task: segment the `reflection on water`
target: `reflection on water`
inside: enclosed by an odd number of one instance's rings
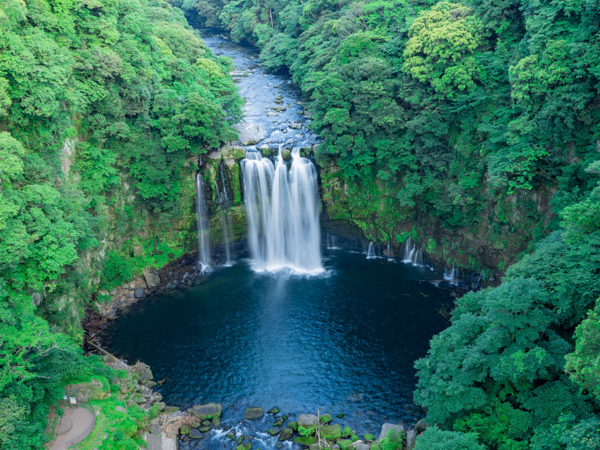
[[[130,360],[140,359],[151,366],[157,380],[167,380],[158,388],[167,404],[183,406],[214,401],[223,403],[225,420],[239,418],[247,405],[262,406],[266,410],[276,405],[285,413],[316,412],[347,415],[342,422],[362,432],[375,431],[386,420],[411,422],[423,413],[411,401],[416,380],[413,362],[427,353],[429,339],[449,324],[438,311],[452,303],[445,293],[428,284],[420,285],[410,280],[439,276],[425,268],[388,262],[384,259],[367,260],[362,254],[325,250],[323,276],[301,277],[280,272],[274,275],[258,274],[250,269],[247,261],[240,261],[235,266],[215,270],[201,283],[184,292],[175,291],[145,300],[127,310],[107,329],[106,338],[113,352]]]

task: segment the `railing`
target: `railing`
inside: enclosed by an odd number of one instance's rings
[[[67,442],[66,442],[65,446],[67,449],[72,447],[78,444],[88,437],[94,429],[96,421],[96,413],[93,407],[86,402],[82,402],[77,406],[87,409],[92,414],[93,418],[92,423],[88,426],[84,432],[77,437]]]

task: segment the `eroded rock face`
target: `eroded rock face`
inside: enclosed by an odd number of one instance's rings
[[[248,407],[246,410],[245,415],[245,419],[250,420],[259,419],[263,417],[264,415],[263,408],[261,407]]]

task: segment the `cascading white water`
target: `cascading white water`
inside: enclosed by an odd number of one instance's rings
[[[452,282],[456,281],[457,275],[455,268],[455,264],[453,263],[452,269],[447,268],[445,269],[444,278],[446,281],[450,281]]]
[[[374,247],[373,242],[370,242],[368,247],[367,254],[367,259],[371,259],[376,258],[375,250]]]
[[[231,241],[229,232],[232,228],[231,219],[229,214],[230,206],[227,194],[225,179],[223,171],[223,165],[220,166],[220,172],[222,185],[222,189],[221,191],[215,179],[215,186],[220,209],[219,213],[224,240],[224,244],[226,253],[226,265],[231,265],[230,239]]]
[[[202,175],[199,171],[196,176],[196,200],[197,222],[199,257],[198,265],[201,272],[209,271],[210,265],[210,246],[209,235],[208,214],[207,214]]]
[[[317,175],[313,163],[299,155],[299,149],[292,149],[292,161],[289,171],[281,153],[281,146],[275,166],[268,158],[263,158],[257,150],[247,150],[246,157],[242,162],[244,190],[244,200],[248,221],[249,246],[255,270],[260,271],[274,271],[284,268],[289,268],[295,271],[312,274],[322,272],[320,248],[320,231],[317,192]]]
[[[336,240],[336,236],[328,234],[327,232],[327,249],[334,250],[335,250],[339,249],[336,244],[337,238]]]
[[[421,266],[422,264],[422,248],[417,249],[416,244],[412,244],[410,236],[406,241],[405,245],[405,249],[403,262]]]
[[[387,247],[387,260],[389,261],[393,261],[393,259],[391,255],[391,253],[390,244],[388,240]]]

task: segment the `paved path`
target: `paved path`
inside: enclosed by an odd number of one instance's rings
[[[58,435],[51,450],[65,450],[70,447],[77,444],[87,437],[92,432],[95,421],[95,417],[87,408],[78,407],[66,409],[57,433],[64,433]]]

